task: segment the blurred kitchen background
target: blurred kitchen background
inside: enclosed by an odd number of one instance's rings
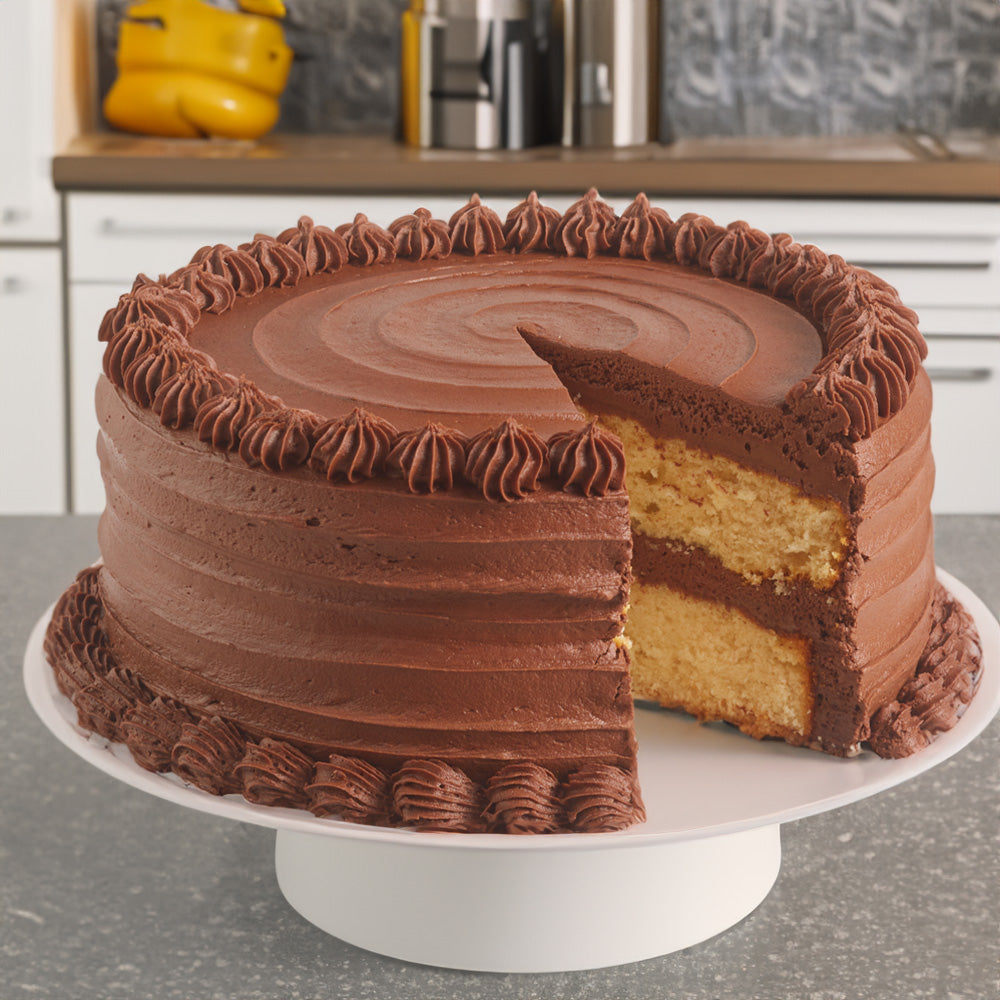
[[[8,429],[0,482],[0,513],[95,512],[104,506],[95,446],[93,387],[101,366],[100,319],[137,274],[171,272],[203,244],[243,242],[257,232],[278,232],[302,214],[336,225],[362,210],[382,226],[421,204],[445,219],[475,191],[502,215],[531,189],[560,210],[593,185],[620,212],[640,189],[675,216],[694,209],[725,223],[740,218],[771,232],[786,231],[884,275],[920,315],[935,392],[933,444],[938,467],[936,513],[1000,513],[1000,463],[983,460],[982,447],[1000,432],[1000,1],[980,0],[480,0],[478,10],[492,8],[526,20],[538,58],[507,63],[498,72],[540,127],[530,143],[473,143],[460,98],[449,105],[447,140],[404,144],[402,122],[418,76],[405,72],[404,13],[426,26],[434,10],[455,13],[470,1],[344,0],[289,0],[280,26],[293,57],[273,128],[253,138],[179,138],[122,131],[111,125],[101,108],[117,77],[115,60],[128,0],[1,0],[0,10],[0,328],[9,350],[0,372],[0,418]],[[625,122],[613,146],[606,131],[566,130],[565,121],[600,115],[603,104],[630,112],[648,98],[650,115]],[[577,61],[590,75],[571,78],[582,96],[563,121],[560,87]],[[551,24],[572,19],[579,29],[572,57],[558,64],[564,35]],[[617,67],[579,48],[616,43]],[[468,89],[485,88],[478,51]],[[211,0],[213,6],[235,12],[239,0]]]
[[[662,137],[847,135],[888,132],[904,127],[941,136],[962,132],[1000,133],[1000,4],[995,0],[663,0],[660,89]],[[282,102],[281,131],[316,133],[395,133],[398,125],[400,20],[409,0],[287,0],[286,39],[297,55]],[[104,95],[113,82],[118,26],[130,0],[97,0],[98,91]],[[540,0],[534,6],[540,35],[549,21],[550,1]]]

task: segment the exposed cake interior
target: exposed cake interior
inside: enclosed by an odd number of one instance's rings
[[[756,622],[737,609],[690,596],[666,584],[634,582],[632,587],[628,633],[632,640],[633,695],[687,711],[703,720],[728,720],[755,737],[779,737],[794,743],[804,743],[810,730],[813,700],[809,642],[799,637],[783,635]]]
[[[860,497],[858,456],[789,410],[784,400],[823,358],[824,343],[817,325],[787,300],[677,264],[628,259],[589,261],[540,254],[481,257],[472,264],[449,257],[314,279],[308,292],[278,289],[239,304],[240,323],[203,315],[191,339],[227,370],[243,372],[261,389],[305,410],[332,415],[359,403],[406,427],[431,418],[471,434],[511,413],[546,435],[593,415],[621,439],[627,458],[636,586],[629,634],[634,644],[634,692],[708,719],[725,718],[757,736],[775,736],[844,753],[856,751],[871,714],[912,671],[915,638],[927,627],[932,565],[928,522],[900,522],[865,541],[865,570],[847,563],[861,516],[879,515],[876,491]],[[718,660],[705,642],[678,641],[686,626],[666,610],[699,602],[718,605],[745,655],[729,656],[731,677],[717,686]],[[867,592],[882,586],[887,558],[900,565],[897,627],[891,635],[868,635],[854,627],[877,608],[863,608]],[[923,505],[926,494],[926,449],[902,439],[915,458],[913,485],[891,500]],[[896,444],[879,442],[865,475],[878,480],[879,463],[894,462]],[[910,407],[919,425],[922,398]],[[849,664],[871,665],[865,676]]]
[[[819,591],[829,589],[840,576],[849,543],[847,519],[841,507],[830,498],[812,497],[777,477],[748,468],[724,456],[709,454],[678,439],[656,438],[636,420],[609,415],[600,416],[600,423],[620,437],[627,455],[631,522],[635,534],[701,548],[752,585],[767,580],[805,580]]]
[[[775,737],[845,755],[856,753],[869,732],[869,725],[912,674],[918,636],[925,635],[933,612],[933,547],[928,509],[933,472],[922,411],[931,402],[925,374],[917,376],[908,416],[851,448],[820,435],[780,407],[795,356],[805,377],[810,342],[820,333],[792,303],[771,299],[718,281],[712,295],[726,317],[696,314],[688,333],[692,341],[712,340],[735,314],[757,320],[730,326],[718,383],[724,393],[705,392],[704,368],[694,380],[678,365],[661,368],[639,348],[613,363],[601,339],[571,326],[520,325],[521,336],[554,368],[580,409],[619,437],[625,451],[634,555],[628,626],[634,696],[686,711],[705,721],[724,720],[759,738]],[[741,350],[740,335],[762,323],[786,351],[774,365],[751,346]]]
[[[842,506],[830,497],[809,496],[791,483],[723,455],[712,454],[680,438],[658,437],[634,417],[592,412],[582,400],[592,401],[601,382],[585,391],[569,377],[582,416],[597,421],[620,438],[626,456],[631,528],[639,544],[670,552],[673,560],[691,560],[696,552],[705,573],[722,573],[750,591],[767,581],[770,600],[781,600],[792,584],[827,591],[840,579],[850,542],[850,526]],[[627,627],[632,657],[632,684],[635,697],[685,711],[705,721],[726,720],[756,738],[777,737],[799,745],[809,740],[813,713],[812,642],[802,634],[775,628],[773,614],[735,591],[723,602],[688,592],[674,574],[649,569],[639,561],[634,568]],[[558,373],[571,370],[561,352],[539,349]],[[544,335],[538,328],[527,328],[527,341],[539,346]]]
[[[788,483],[719,455],[711,455],[678,439],[657,439],[635,420],[605,414],[599,421],[621,438],[626,453],[632,534],[671,548],[681,560],[695,548],[753,589],[768,580],[780,598],[785,581],[800,581],[817,590],[828,590],[840,576],[849,541],[847,520],[839,504],[827,498],[809,497]],[[704,720],[726,719],[756,737],[776,736],[799,744],[808,738],[812,714],[811,643],[800,636],[776,631],[766,618],[752,616],[736,595],[728,605],[691,596],[670,579],[657,579],[640,572],[632,586],[628,629],[633,651],[632,673],[635,696],[686,710]]]

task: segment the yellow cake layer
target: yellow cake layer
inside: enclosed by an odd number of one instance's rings
[[[678,439],[656,439],[635,420],[602,414],[599,422],[621,438],[627,458],[627,480],[633,529],[649,537],[674,539],[686,545],[701,547],[753,584],[768,580],[806,580],[819,590],[829,589],[838,579],[849,544],[847,520],[841,507],[831,499],[811,497],[778,478],[690,446]]]
[[[782,635],[761,626],[737,610],[677,592],[666,585],[636,582],[632,584],[627,630],[632,649],[632,684],[634,696],[659,702],[666,707],[682,708],[704,721],[723,719],[758,738],[775,736],[800,744],[809,732],[813,700],[810,670],[810,643],[801,637]]]

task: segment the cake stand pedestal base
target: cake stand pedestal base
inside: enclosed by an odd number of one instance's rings
[[[774,824],[719,836],[645,844],[573,846],[563,850],[448,849],[422,842],[435,834],[423,834],[406,843],[330,837],[279,829],[276,838],[276,870],[279,887],[290,905],[315,926],[349,943],[380,954],[416,963],[473,971],[542,973],[591,969],[639,961],[683,949],[723,932],[755,909],[773,887],[781,864],[780,825]]]

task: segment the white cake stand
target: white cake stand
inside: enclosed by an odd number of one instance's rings
[[[378,953],[413,962],[467,970],[538,973],[596,968],[646,959],[685,948],[724,931],[750,913],[768,894],[780,870],[780,824],[852,803],[913,778],[957,753],[983,730],[1000,708],[1000,627],[983,603],[959,581],[939,570],[939,578],[974,617],[984,646],[984,674],[976,697],[956,727],[915,756],[894,762],[868,753],[846,761],[772,742],[756,742],[725,726],[701,726],[684,716],[655,709],[637,710],[640,779],[648,814],[647,822],[622,833],[527,836],[442,834],[368,827],[317,818],[304,811],[256,806],[237,796],[216,797],[182,783],[176,776],[151,774],[135,764],[126,748],[79,729],[72,704],[58,692],[41,647],[50,612],[36,624],[25,655],[24,676],[29,700],[46,727],[73,752],[123,782],[173,802],[213,814],[276,829],[276,877],[286,899],[305,919],[338,938]]]

